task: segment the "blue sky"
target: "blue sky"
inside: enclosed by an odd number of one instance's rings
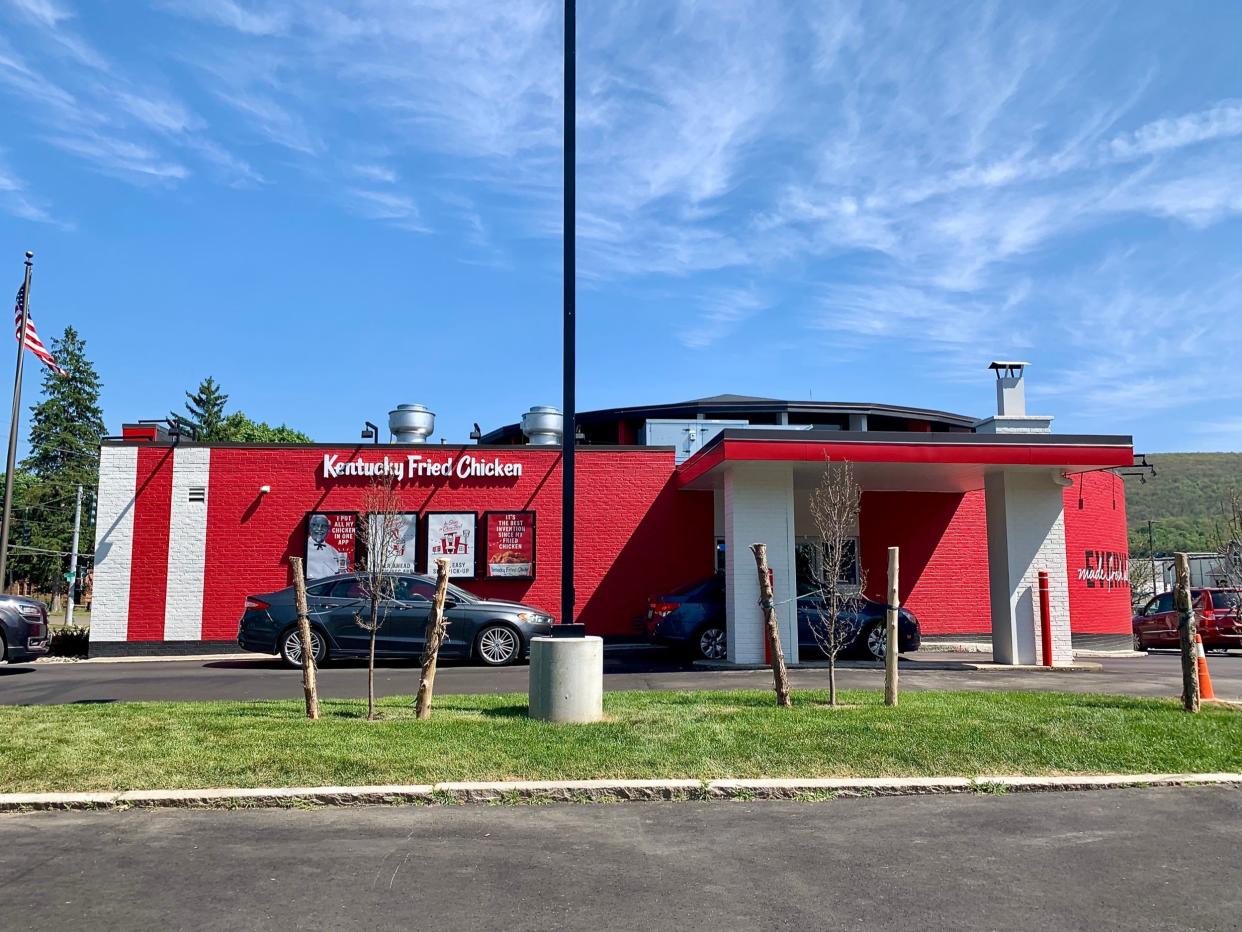
[[[1028,358],[1030,409],[1055,415],[1057,431],[1134,433],[1139,450],[1242,449],[1242,101],[1242,6],[1234,2],[1092,4],[579,0],[579,407],[669,401],[722,392],[911,404],[985,416],[994,408],[989,359]],[[440,414],[437,435],[463,441],[473,420],[491,429],[560,396],[560,3],[540,0],[376,0],[331,4],[316,0],[0,0],[0,248],[15,292],[25,248],[37,250],[32,310],[46,340],[70,322],[82,332],[104,381],[107,425],[164,414],[208,373],[253,417],[295,425],[323,441],[348,440],[398,402],[421,401]]]

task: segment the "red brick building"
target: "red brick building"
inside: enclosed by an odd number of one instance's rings
[[[947,413],[889,406],[791,402],[724,396],[681,404],[589,412],[578,418],[576,612],[590,633],[621,637],[639,634],[648,597],[724,569],[729,594],[730,658],[750,660],[758,644],[753,571],[745,545],[755,538],[768,542],[779,592],[796,586],[798,549],[809,532],[804,502],[827,458],[852,461],[864,494],[856,545],[873,596],[882,588],[887,547],[900,546],[902,599],[920,619],[924,635],[1001,635],[1015,659],[1031,659],[1031,574],[1050,570],[1059,622],[1058,656],[1068,651],[1069,636],[1129,632],[1124,488],[1114,469],[1133,461],[1129,437],[1059,436],[1044,430],[988,431],[989,422],[1026,417],[1010,412],[984,421]],[[374,474],[392,475],[410,517],[412,570],[424,571],[450,523],[466,544],[457,582],[480,595],[523,602],[557,614],[560,588],[561,450],[552,436],[511,424],[482,437],[479,444],[209,445],[174,439],[144,424],[103,445],[91,647],[94,654],[233,649],[245,596],[290,584],[289,556],[308,556],[311,515],[329,516],[332,552],[343,552]],[[521,576],[492,561],[497,547],[522,563]]]

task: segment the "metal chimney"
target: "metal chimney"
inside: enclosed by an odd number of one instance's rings
[[[421,404],[401,404],[389,412],[388,423],[394,443],[419,444],[425,443],[430,435],[434,432],[435,414]]]
[[[1023,378],[1024,368],[1030,363],[1022,361],[993,361],[989,366],[996,374],[997,417],[1022,417],[1026,415],[1025,394]]]
[[[563,439],[564,417],[558,408],[551,406],[533,406],[521,418],[521,430],[531,445],[560,445]]]
[[[1053,417],[1028,415],[1026,411],[1024,383],[1023,379],[1024,369],[1029,363],[1022,361],[1001,361],[992,361],[989,367],[996,375],[997,415],[976,422],[975,429],[976,433],[1050,433]]]

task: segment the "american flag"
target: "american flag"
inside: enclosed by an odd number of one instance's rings
[[[44,345],[38,335],[33,318],[27,315],[27,322],[25,338],[25,347],[33,352],[39,360],[58,376],[66,376],[67,372],[57,364],[54,358]],[[19,287],[17,295],[15,309],[15,339],[21,340],[21,331],[23,312],[25,301],[25,283]]]

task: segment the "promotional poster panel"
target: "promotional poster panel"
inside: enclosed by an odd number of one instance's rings
[[[308,532],[305,573],[308,580],[315,579],[353,571],[355,562],[355,545],[357,533],[357,517],[356,513],[309,513],[307,520]]]
[[[427,572],[432,575],[435,571],[435,561],[442,556],[450,560],[449,575],[454,578],[474,578],[476,563],[476,515],[472,513],[428,513],[426,517],[428,548]]]
[[[513,512],[489,512],[485,514],[486,543],[485,548],[485,576],[491,578],[532,579],[535,574],[535,512],[531,511]]]
[[[370,525],[367,530],[367,547],[378,546],[386,541],[391,551],[392,557],[386,563],[388,571],[395,573],[417,573],[417,538],[418,520],[417,513],[409,512],[386,516],[377,514],[369,516]]]

